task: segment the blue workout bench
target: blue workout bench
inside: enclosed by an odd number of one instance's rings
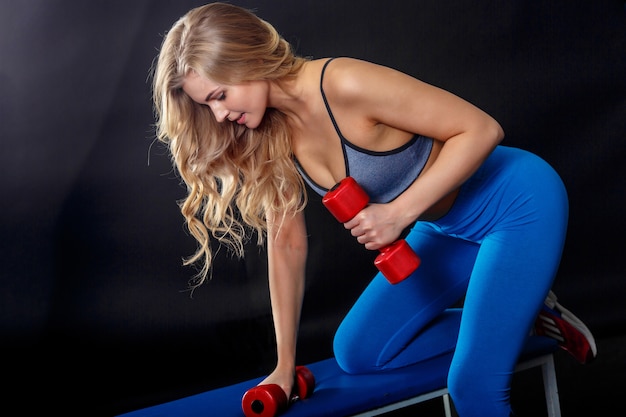
[[[296,402],[282,415],[286,417],[355,416],[363,417],[380,415],[385,413],[439,397],[443,397],[443,405],[446,417],[455,416],[446,386],[447,375],[452,356],[451,353],[411,366],[394,370],[362,375],[348,375],[340,369],[334,358],[327,359],[307,365],[317,379],[314,394],[310,398]],[[263,378],[258,378],[124,414],[118,417],[242,417],[241,400],[244,393],[249,389],[257,385]],[[558,347],[554,340],[538,336],[531,336],[528,341],[516,371],[537,367],[541,367],[548,414],[549,417],[561,417],[553,355]]]

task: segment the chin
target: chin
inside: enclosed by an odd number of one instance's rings
[[[246,121],[246,122],[243,126],[247,127],[246,128],[254,130],[255,129],[261,124],[261,121],[253,120],[249,120],[251,121]]]

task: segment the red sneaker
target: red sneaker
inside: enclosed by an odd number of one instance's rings
[[[558,341],[560,347],[571,354],[576,360],[582,364],[588,363],[596,357],[597,353],[597,348],[593,335],[584,323],[561,305],[557,302],[556,295],[551,291],[546,299],[545,303],[536,320],[534,330],[537,335],[550,337]]]

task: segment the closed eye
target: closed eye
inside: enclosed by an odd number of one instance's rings
[[[218,94],[220,95],[214,96],[216,93],[216,91],[217,89],[212,91],[206,96],[205,101],[207,103],[211,100],[215,100],[222,101],[226,98],[225,94],[223,91]]]

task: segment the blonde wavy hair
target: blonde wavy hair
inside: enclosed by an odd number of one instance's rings
[[[190,282],[192,288],[202,284],[209,274],[214,256],[211,240],[227,246],[239,257],[244,256],[244,246],[252,231],[257,231],[257,244],[261,245],[267,233],[267,212],[283,215],[300,211],[306,205],[303,181],[294,166],[289,128],[285,115],[274,109],[268,108],[261,124],[254,130],[228,122],[218,123],[208,106],[198,104],[183,92],[182,87],[186,75],[193,71],[223,85],[232,85],[255,80],[271,80],[279,83],[295,76],[306,59],[295,56],[289,43],[280,36],[275,28],[249,11],[229,4],[213,3],[191,10],[174,24],[165,37],[153,68],[153,99],[155,111],[157,138],[168,145],[174,164],[187,187],[187,197],[179,203],[187,227],[199,244],[195,254],[185,259],[184,264],[202,263],[202,268]]]

